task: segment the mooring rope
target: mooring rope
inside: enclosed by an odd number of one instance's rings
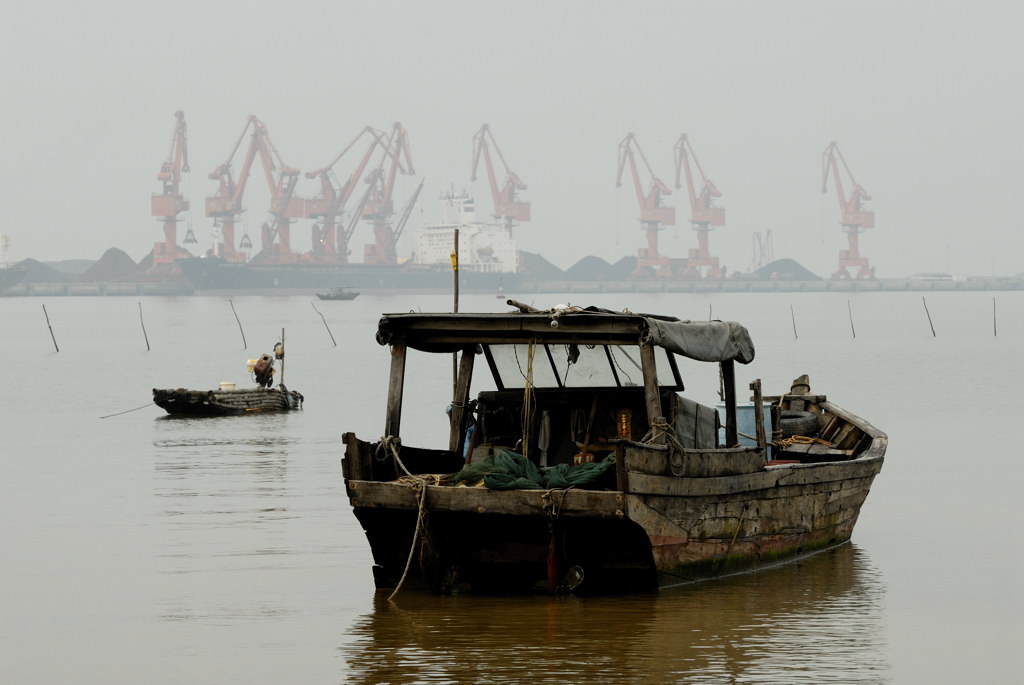
[[[395,597],[403,586],[408,574],[415,551],[420,537],[426,510],[426,496],[428,480],[419,476],[412,474],[399,457],[400,440],[394,436],[383,436],[378,444],[378,451],[390,452],[395,462],[407,476],[398,482],[407,483],[417,491],[418,499],[418,510],[415,528],[409,552],[403,573],[391,595],[387,598],[389,602]]]
[[[142,409],[148,407],[155,405],[151,402],[148,403],[135,408],[109,415],[98,417],[101,419],[103,419],[128,413]]]

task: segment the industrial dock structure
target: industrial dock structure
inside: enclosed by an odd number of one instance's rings
[[[205,216],[213,223],[213,247],[196,256],[186,247],[199,242],[186,216],[192,202],[183,194],[183,175],[190,172],[186,121],[183,111],[176,111],[169,150],[156,175],[161,188],[151,197],[151,215],[161,223],[162,238],[136,268],[123,268],[92,280],[30,277],[26,265],[4,269],[0,292],[5,295],[54,294],[175,294],[246,290],[310,292],[343,284],[370,291],[447,290],[452,287],[452,271],[458,269],[460,286],[468,292],[706,292],[864,290],[1021,289],[1019,279],[954,280],[950,277],[876,279],[874,268],[860,250],[860,234],[875,226],[874,212],[866,207],[871,197],[853,176],[836,142],[829,142],[822,155],[822,193],[834,188],[838,202],[838,219],[847,240],[828,279],[823,279],[790,261],[774,259],[771,232],[755,233],[752,271],[727,273],[712,249],[710,234],[727,225],[722,193],[699,163],[689,135],[683,132],[673,146],[675,190],[685,189],[695,244],[684,257],[665,255],[658,244],[659,233],[676,223],[676,208],[664,203],[673,190],[655,172],[634,133],[628,133],[618,146],[617,187],[629,183],[635,194],[642,242],[635,255],[613,265],[591,256],[564,272],[543,258],[516,249],[516,228],[531,219],[531,204],[520,196],[528,185],[512,170],[487,123],[472,136],[472,182],[481,172],[491,193],[490,219],[481,221],[473,197],[452,190],[441,198],[442,220],[411,229],[412,253],[400,256],[397,248],[424,187],[422,180],[408,198],[396,198],[396,178],[415,173],[409,132],[397,121],[388,131],[365,126],[327,165],[303,175],[313,183],[305,196],[298,191],[302,172],[286,163],[271,138],[267,124],[250,115],[224,161],[207,175],[215,190],[205,198]],[[257,160],[270,193],[269,211],[256,236],[250,236],[242,220],[246,190],[257,171]],[[301,252],[292,245],[292,230],[301,221],[309,222],[310,250]],[[362,223],[370,227],[373,241],[363,247],[361,259],[353,259],[353,235]]]

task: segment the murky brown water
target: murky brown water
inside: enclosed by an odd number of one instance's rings
[[[368,547],[345,499],[340,470],[340,433],[349,429],[371,440],[381,432],[388,356],[372,339],[380,311],[447,309],[447,297],[361,297],[353,303],[318,303],[339,346],[335,347],[307,298],[235,297],[248,348],[225,298],[142,299],[151,352],[146,352],[136,299],[48,297],[45,301],[61,351],[55,353],[38,299],[0,299],[6,353],[0,543],[0,682],[302,683],[532,683],[536,682],[767,683],[1013,683],[1021,680],[1024,596],[1016,573],[1024,556],[1012,535],[1022,521],[1016,493],[1024,472],[1014,433],[1024,375],[1024,294],[999,293],[999,337],[992,336],[992,295],[949,293],[927,298],[938,335],[932,338],[919,295],[855,294],[606,297],[581,302],[702,318],[708,313],[746,322],[758,347],[758,360],[740,370],[739,384],[760,376],[768,393],[806,371],[816,389],[890,433],[890,451],[849,546],[767,571],[648,595],[610,598],[436,597],[403,591],[392,603],[373,590]],[[269,349],[284,326],[288,337],[286,380],[308,398],[304,411],[287,415],[198,420],[170,419],[148,403],[151,387],[213,387],[224,379],[246,384],[245,360]],[[427,440],[446,420],[428,384],[410,388],[418,414],[408,431]],[[493,309],[499,301],[481,297],[463,299],[464,311]],[[789,304],[793,303],[800,338],[794,341]],[[856,321],[856,339],[851,339],[847,299]]]

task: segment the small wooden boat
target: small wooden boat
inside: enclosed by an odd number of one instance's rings
[[[359,292],[347,287],[342,287],[338,288],[332,288],[326,293],[316,293],[318,298],[321,300],[353,300],[360,294]]]
[[[274,411],[287,411],[301,408],[304,398],[302,394],[279,385],[275,388],[192,390],[182,388],[174,389],[153,389],[153,402],[173,415],[204,416],[216,416]]]
[[[237,389],[234,382],[222,382],[217,390],[161,389],[153,388],[153,402],[173,415],[200,416],[217,416],[301,409],[304,399],[301,393],[287,389],[284,384],[284,329],[282,329],[281,340],[275,345],[273,354],[265,353],[258,358],[248,360],[248,369],[258,387],[250,389]],[[275,361],[280,361],[281,381],[276,388],[272,386],[276,372]]]
[[[752,362],[755,349],[746,329],[736,322],[691,322],[663,316],[571,307],[542,311],[508,300],[518,311],[499,314],[384,314],[375,339],[390,348],[391,364],[383,437],[372,443],[344,433],[343,477],[353,511],[365,531],[372,553],[377,588],[418,587],[437,592],[548,592],[611,593],[643,591],[757,568],[847,542],[886,452],[887,436],[869,423],[811,390],[805,375],[779,395],[762,397],[759,379],[751,383],[750,428],[736,399],[735,364]],[[453,399],[448,385],[437,399],[450,407],[447,445],[424,447],[403,444],[401,432],[406,360],[413,352],[459,358]],[[718,364],[722,405],[710,408],[683,393],[684,365],[698,361]],[[483,366],[489,388],[471,394],[472,375]]]

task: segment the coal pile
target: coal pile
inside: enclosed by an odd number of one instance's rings
[[[123,251],[117,248],[109,248],[100,259],[79,276],[77,280],[84,282],[108,282],[129,279],[142,274],[143,268],[135,262]]]

